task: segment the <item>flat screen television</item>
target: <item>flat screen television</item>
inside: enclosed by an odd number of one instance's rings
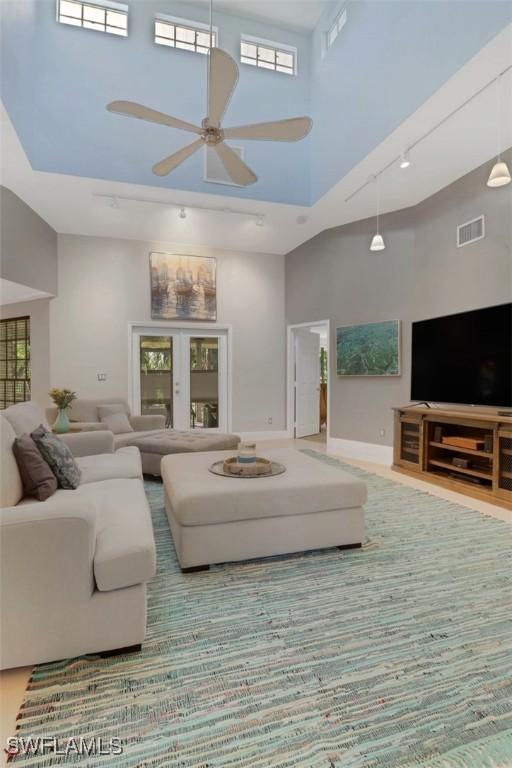
[[[512,303],[416,322],[412,323],[412,348],[411,401],[421,401],[492,406],[512,408]]]

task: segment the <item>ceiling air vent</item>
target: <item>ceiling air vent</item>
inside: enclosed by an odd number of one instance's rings
[[[485,218],[483,215],[471,221],[458,226],[457,229],[457,247],[461,247],[479,240],[485,237]]]
[[[208,182],[233,186],[241,186],[233,182],[224,167],[217,153],[210,148],[205,147],[205,163],[204,180]],[[243,160],[243,149],[230,144],[230,148]]]

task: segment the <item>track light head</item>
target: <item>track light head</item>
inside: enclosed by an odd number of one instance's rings
[[[383,238],[381,234],[376,233],[373,238],[370,247],[370,251],[380,251],[385,249],[385,243]]]
[[[405,169],[409,167],[411,163],[410,164],[409,153],[405,151],[401,153],[400,162],[400,167],[401,169]]]
[[[499,158],[492,169],[487,182],[487,187],[496,188],[508,185],[512,180],[509,169],[506,163]]]

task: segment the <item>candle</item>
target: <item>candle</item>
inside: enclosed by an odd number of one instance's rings
[[[238,462],[241,464],[254,464],[256,461],[256,442],[240,442],[238,446]]]

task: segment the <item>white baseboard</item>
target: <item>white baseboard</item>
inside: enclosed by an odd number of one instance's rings
[[[391,466],[393,459],[393,450],[392,446],[388,446],[368,443],[338,438],[328,437],[327,442],[327,452],[342,457],[350,458],[388,466]]]
[[[290,434],[287,430],[269,431],[242,432],[237,430],[233,430],[236,434],[240,435],[241,439],[245,440],[255,441],[285,439],[290,438]]]

